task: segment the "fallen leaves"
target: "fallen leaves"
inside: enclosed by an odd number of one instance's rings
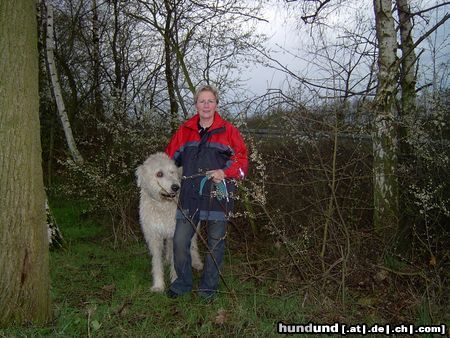
[[[229,317],[230,316],[228,311],[227,311],[222,308],[221,307],[218,311],[216,316],[214,320],[214,323],[218,325],[223,325],[228,321]]]

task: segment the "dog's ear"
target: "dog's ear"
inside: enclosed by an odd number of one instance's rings
[[[182,177],[183,169],[182,165],[181,167],[177,167],[178,171],[178,174],[180,178]]]
[[[143,172],[144,169],[142,165],[141,165],[136,169],[135,173],[137,180],[137,186],[140,187],[141,187]]]

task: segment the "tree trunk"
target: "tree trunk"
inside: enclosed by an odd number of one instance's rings
[[[81,164],[83,163],[83,159],[76,146],[72,131],[65,107],[58,78],[54,54],[53,24],[53,9],[51,4],[47,1],[47,58],[52,85],[55,98],[59,115],[64,131],[69,150],[72,158],[76,163]]]
[[[164,30],[164,39],[165,61],[165,73],[167,84],[168,93],[170,105],[170,122],[172,133],[173,133],[177,130],[179,125],[178,120],[178,105],[176,95],[175,85],[174,80],[174,74],[172,68],[172,55],[173,53],[171,39],[171,35],[173,35],[172,18],[173,20],[174,13],[168,0],[164,0],[167,15]]]
[[[124,92],[123,79],[124,81],[123,62],[124,62],[121,50],[120,41],[120,31],[121,27],[120,20],[120,1],[116,0],[113,1],[114,19],[114,29],[112,43],[112,51],[114,63],[114,73],[115,77],[114,82],[114,107],[113,114],[117,120],[121,120],[123,117],[123,110],[125,106],[124,98]]]
[[[41,148],[39,130],[38,61],[36,7],[36,2],[31,0],[0,1],[0,172],[0,305],[0,327],[33,322],[46,322],[51,318],[49,264],[47,230],[45,222],[45,199],[41,161]]]
[[[401,103],[400,113],[399,140],[399,161],[400,165],[406,166],[412,155],[411,147],[408,141],[410,139],[416,108],[416,55],[414,51],[414,43],[412,35],[412,28],[413,28],[411,11],[407,0],[396,0],[399,22],[399,26],[401,42],[402,59],[400,71]],[[411,222],[404,198],[400,197],[399,201],[400,207],[400,212],[399,229],[397,235],[397,249],[401,252],[406,251],[409,246],[411,235]]]
[[[401,43],[402,58],[400,80],[401,89],[402,93],[401,98],[402,104],[401,111],[402,119],[407,131],[412,124],[412,120],[416,107],[416,55],[414,51],[414,43],[412,35],[412,15],[408,4],[408,0],[396,0],[399,19],[399,24]]]
[[[100,48],[99,27],[99,23],[97,5],[97,0],[92,0],[92,11],[93,15],[92,20],[92,30],[93,52],[92,60],[93,80],[94,104],[94,113],[97,121],[104,122],[104,110],[102,97],[101,92],[101,76],[100,71],[101,67],[100,58]]]
[[[375,100],[375,111],[373,143],[374,221],[375,230],[387,239],[398,230],[398,200],[397,167],[397,141],[395,125],[395,94],[398,75],[396,64],[396,49],[397,45],[395,25],[392,15],[391,0],[374,0],[374,5],[378,46],[378,85]]]

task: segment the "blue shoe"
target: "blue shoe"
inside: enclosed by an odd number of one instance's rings
[[[176,293],[170,289],[168,289],[167,293],[166,291],[166,296],[169,298],[174,299],[180,296],[179,295],[179,294]]]
[[[212,304],[210,303],[214,302],[217,297],[217,294],[215,293],[209,293],[207,294],[203,293],[199,293],[198,295],[202,302],[203,303],[208,304]]]

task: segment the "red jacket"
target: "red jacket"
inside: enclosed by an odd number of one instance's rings
[[[204,136],[200,137],[198,129],[199,115],[197,114],[182,125],[173,136],[165,151],[175,162],[179,166],[183,166],[183,176],[188,177],[182,181],[180,196],[181,207],[192,216],[199,211],[200,219],[224,219],[227,213],[232,210],[232,200],[226,202],[215,199],[211,204],[210,190],[212,189],[210,179],[204,188],[199,187],[203,178],[197,174],[216,169],[222,169],[227,177],[226,183],[228,192],[233,193],[235,189],[233,179],[241,179],[247,174],[248,168],[247,149],[242,137],[237,128],[223,118],[215,111],[214,122]],[[177,218],[181,215],[177,214]]]

